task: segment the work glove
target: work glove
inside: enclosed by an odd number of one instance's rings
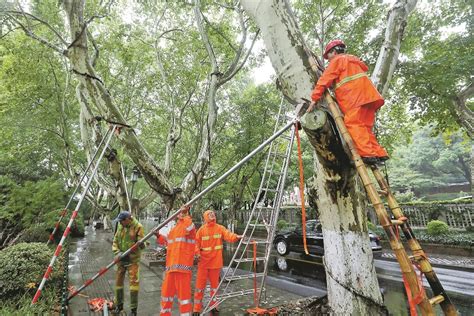
[[[120,262],[125,264],[130,262],[130,258],[128,254],[127,255],[121,258],[120,261]],[[118,257],[122,256],[123,252],[119,252],[116,254],[116,258],[120,258]]]

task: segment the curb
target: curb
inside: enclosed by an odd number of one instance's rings
[[[453,270],[459,270],[469,272],[474,272],[474,266],[456,265],[450,265],[432,262],[430,261],[431,266],[435,268],[443,268]],[[396,258],[389,258],[380,256],[376,258],[374,258],[375,260],[388,261],[397,262]]]

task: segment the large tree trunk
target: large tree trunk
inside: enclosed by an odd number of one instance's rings
[[[365,200],[360,197],[355,178],[355,171],[351,164],[337,135],[334,134],[331,121],[324,112],[318,111],[313,114],[317,119],[308,121],[320,123],[303,126],[316,152],[315,169],[316,180],[310,190],[317,193],[316,203],[320,213],[325,244],[325,262],[329,303],[333,313],[343,315],[370,315],[384,313],[383,302],[376,275],[367,230]],[[248,14],[252,16],[260,29],[271,61],[277,73],[282,92],[296,104],[302,97],[308,98],[313,87],[317,74],[313,73],[309,65],[307,51],[303,40],[288,4],[284,1],[262,1],[242,0],[241,2]]]

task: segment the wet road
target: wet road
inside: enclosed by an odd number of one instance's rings
[[[291,253],[284,257],[275,254],[271,256],[271,263],[269,275],[294,285],[308,287],[307,291],[308,295],[322,295],[326,293],[325,274],[321,257],[301,255],[295,253]],[[450,296],[461,315],[473,315],[474,311],[474,272],[469,272],[435,267],[434,269],[443,285],[443,286]],[[385,303],[392,315],[407,315],[407,303],[399,267],[397,262],[376,259],[375,264],[379,283],[385,298]],[[437,306],[437,315],[443,315],[441,309]],[[424,279],[425,287],[429,287],[428,283]]]

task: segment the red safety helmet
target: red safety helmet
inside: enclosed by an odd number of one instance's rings
[[[341,46],[344,48],[346,47],[345,43],[341,40],[340,40],[336,39],[338,40],[333,40],[328,43],[326,47],[323,55],[324,59],[328,59],[328,54],[331,49],[337,46]]]

